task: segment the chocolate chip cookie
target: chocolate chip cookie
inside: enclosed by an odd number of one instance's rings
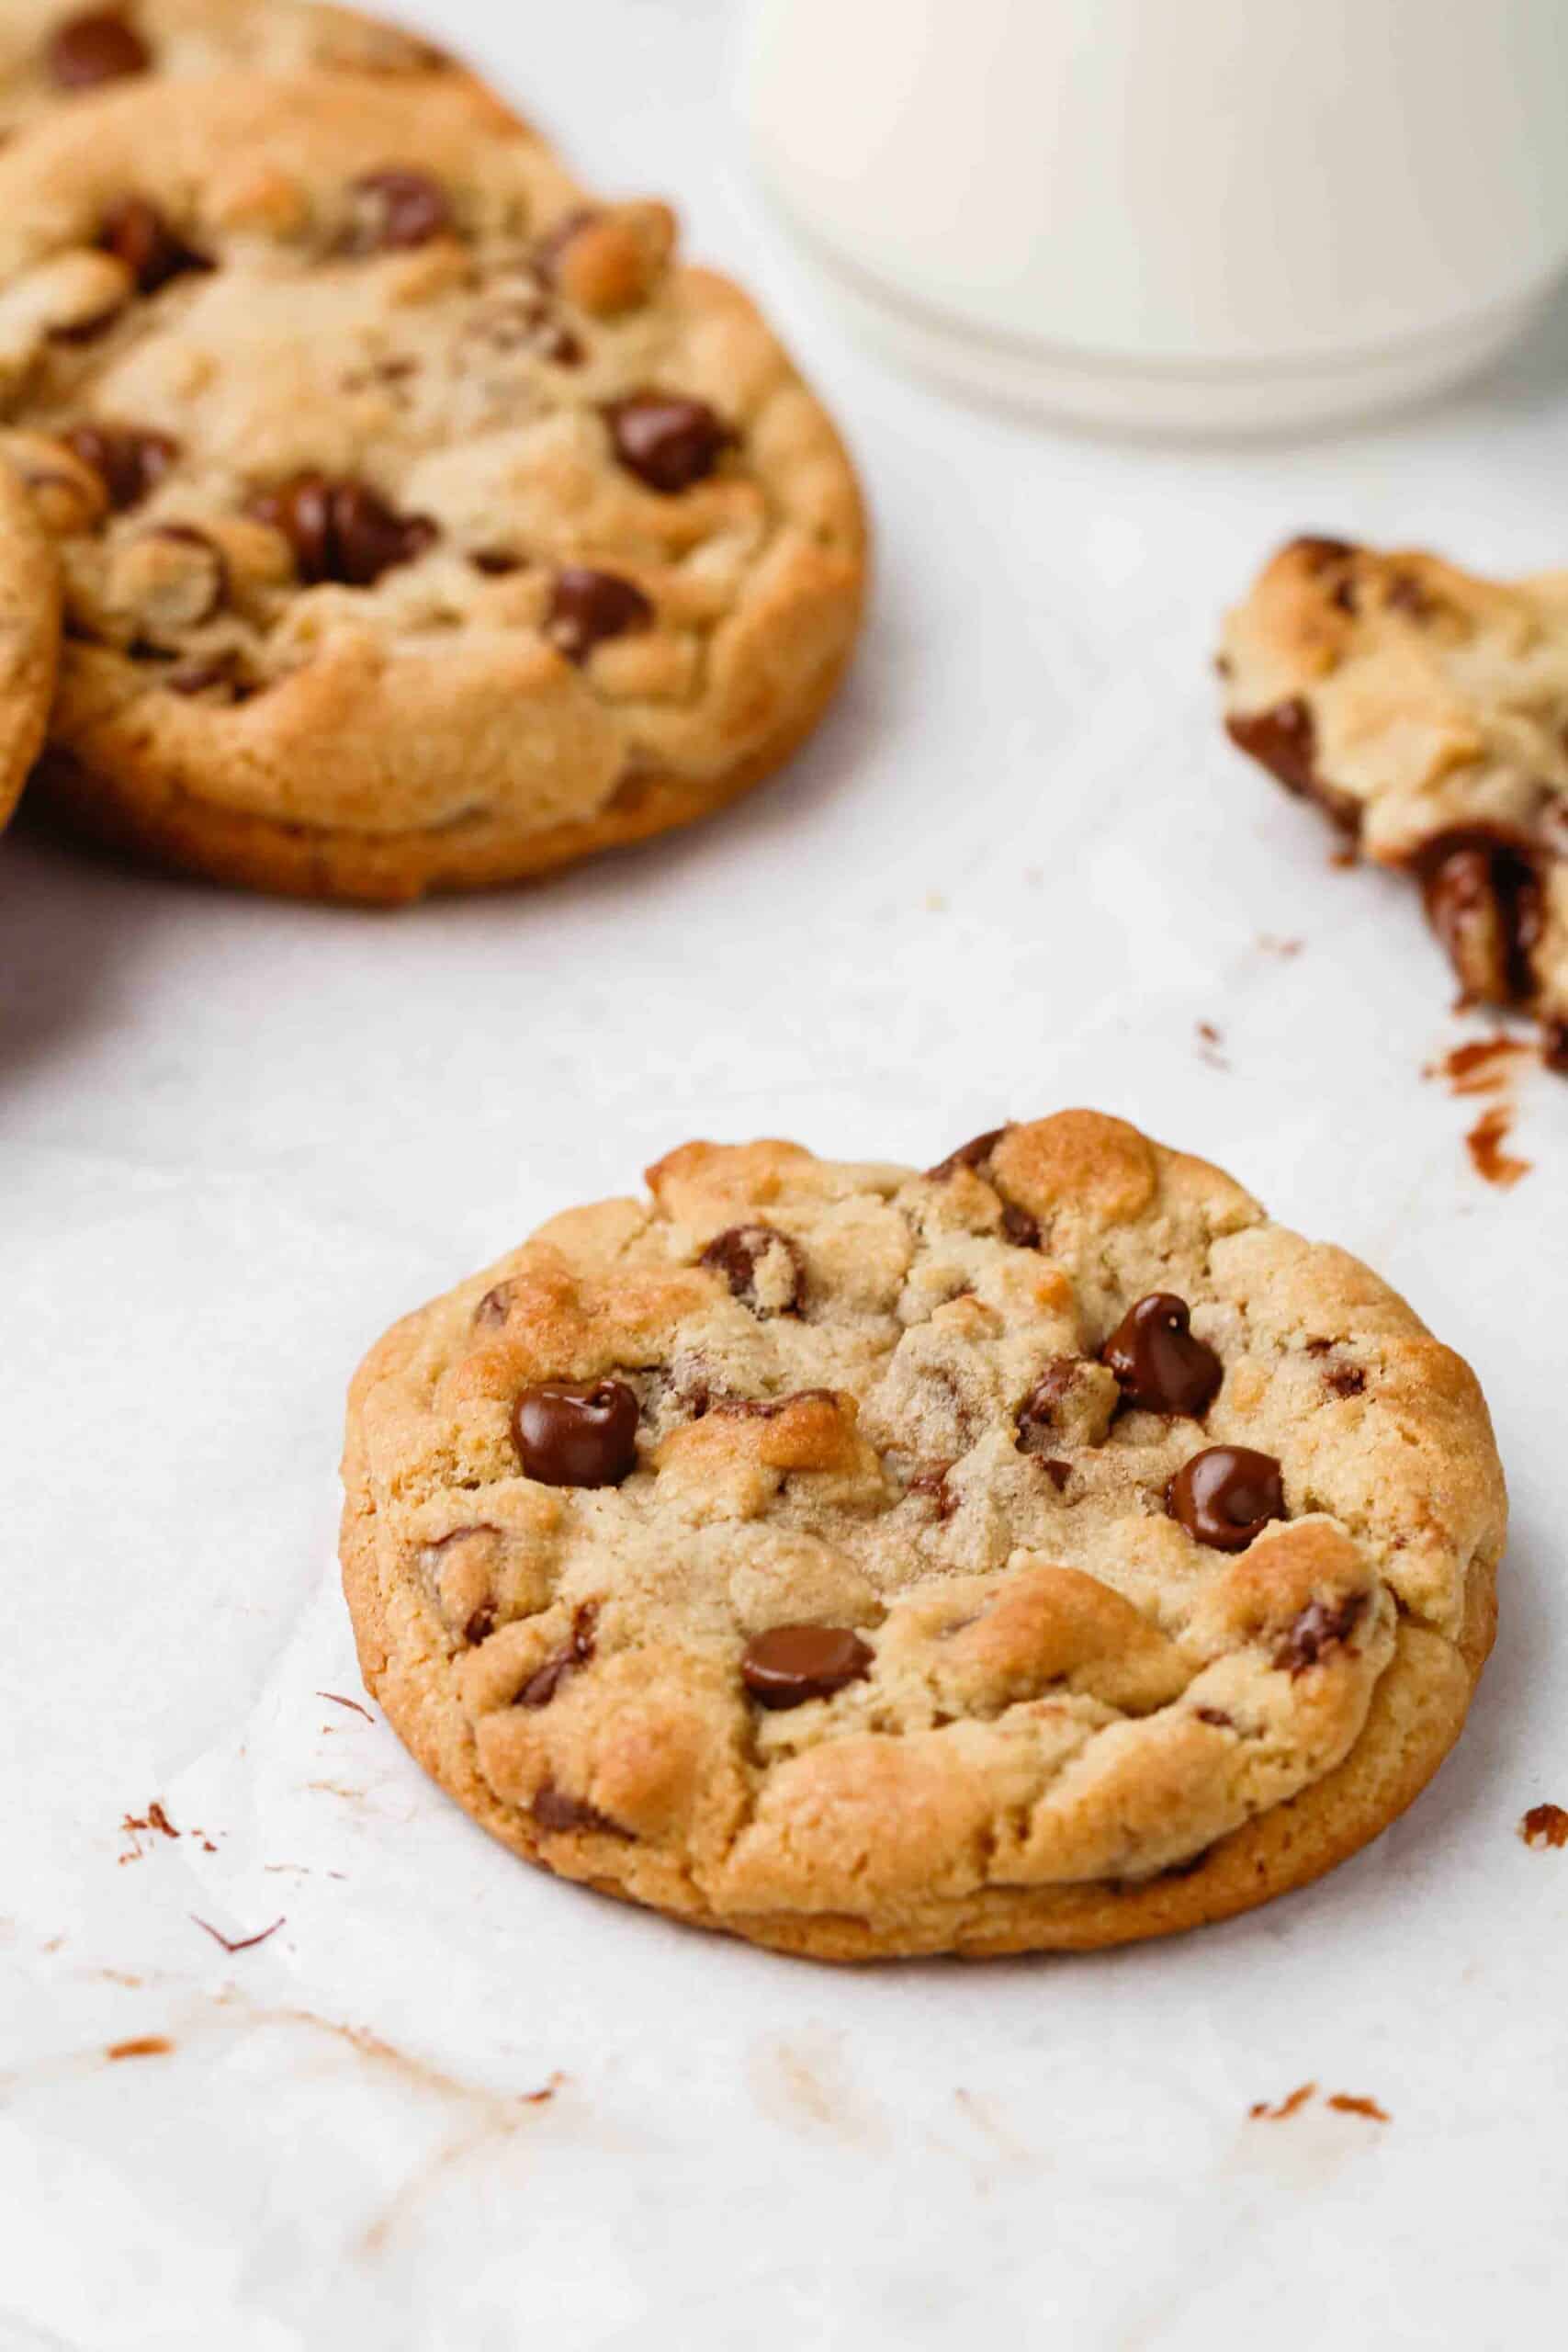
[[[60,645],[61,597],[60,572],[54,551],[34,514],[28,495],[14,473],[0,461],[0,828],[7,821],[41,746],[55,682]]]
[[[1370,856],[1409,872],[1421,885],[1428,917],[1459,977],[1466,1001],[1523,1008],[1540,1021],[1547,1061],[1568,1073],[1568,571],[1504,584],[1477,578],[1428,553],[1380,553],[1333,537],[1299,537],[1277,554],[1227,624],[1222,659],[1230,736],[1292,790],[1314,799]]]
[[[1416,1794],[1458,1734],[1490,1643],[1506,1505],[1486,1409],[1472,1374],[1382,1282],[1347,1254],[1281,1229],[1231,1179],[1113,1119],[1080,1110],[982,1135],[930,1170],[826,1162],[794,1144],[684,1145],[649,1171],[650,1193],[561,1215],[502,1263],[394,1327],[358,1372],[348,1413],[343,1564],[366,1679],[412,1752],[471,1815],[522,1856],[586,1883],[780,1949],[829,1958],[1101,1946],[1225,1917],[1316,1876],[1368,1841]]]
[[[843,666],[858,621],[864,561],[856,482],[831,425],[748,300],[722,278],[677,263],[667,207],[590,200],[547,146],[463,80],[332,77],[136,85],[63,111],[0,160],[0,444],[29,480],[65,562],[69,635],[43,786],[73,829],[206,875],[299,894],[389,899],[522,876],[703,815],[767,774],[815,723]]]
[[[0,29],[0,140],[45,118],[63,102],[123,83],[162,76],[187,81],[242,70],[287,74],[313,68],[419,76],[453,70],[448,60],[430,44],[394,26],[344,8],[301,0],[130,0],[105,7],[71,6],[68,0],[6,0]]]

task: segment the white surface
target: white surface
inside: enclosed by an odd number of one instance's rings
[[[1467,398],[1374,438],[1227,458],[1056,440],[972,415],[884,375],[826,330],[720,171],[718,7],[581,0],[512,36],[513,77],[602,181],[676,194],[701,251],[737,264],[773,303],[856,440],[881,527],[881,587],[864,659],[836,717],[790,775],[721,821],[535,891],[379,917],[269,904],[114,873],[11,836],[0,851],[0,1259],[6,1789],[0,1997],[0,2345],[7,2352],[513,2352],[1062,2346],[1073,2352],[1373,2352],[1559,2342],[1568,1854],[1528,1852],[1513,1827],[1527,1804],[1568,1795],[1562,1510],[1568,1086],[1529,1083],[1517,1139],[1535,1171],[1506,1196],[1479,1184],[1460,1141],[1470,1114],[1417,1074],[1450,1037],[1445,974],[1404,888],[1329,869],[1325,831],[1224,746],[1206,667],[1217,611],[1276,537],[1297,526],[1438,543],[1499,570],[1562,560],[1568,318]],[[1223,1929],[1097,1960],[829,1973],[684,1932],[524,1870],[428,1787],[386,1729],[314,1694],[357,1691],[333,1561],[340,1398],[357,1354],[393,1316],[690,1134],[791,1133],[825,1150],[930,1159],[998,1117],[1092,1101],[1228,1164],[1290,1221],[1361,1250],[1478,1366],[1496,1413],[1517,1512],[1500,1645],[1461,1748],[1407,1820],[1323,1885]],[[1247,2109],[1307,2080],[1382,2101],[1386,2127],[1325,2109],[1254,2124]],[[185,1836],[122,1864],[118,1820],[157,1796]],[[288,1918],[269,1942],[228,1957],[189,1915],[239,1937]],[[161,2033],[174,2053],[107,2064],[107,2044]],[[1194,1053],[1198,1020],[1224,1029],[1224,1071]]]
[[[743,102],[756,150],[788,213],[837,267],[929,325],[1012,345],[1015,368],[1032,352],[1042,367],[1131,378],[1104,415],[1125,415],[1141,370],[1144,424],[1191,424],[1175,401],[1181,375],[1255,373],[1255,413],[1278,424],[1310,422],[1310,375],[1348,371],[1341,400],[1372,404],[1401,392],[1375,382],[1373,361],[1400,359],[1408,378],[1430,345],[1429,385],[1456,371],[1450,350],[1537,294],[1568,258],[1568,149],[1560,134],[1568,23],[1561,0],[1443,0],[1440,40],[1416,0],[753,0]],[[1077,414],[1070,380],[1038,391]]]

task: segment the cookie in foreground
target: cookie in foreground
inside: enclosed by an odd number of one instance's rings
[[[1363,1265],[1276,1226],[1228,1176],[1100,1114],[1075,1110],[981,1136],[931,1170],[823,1161],[794,1144],[685,1145],[649,1170],[650,1193],[563,1214],[510,1257],[396,1326],[365,1361],[352,1389],[344,1469],[344,1577],[367,1682],[412,1752],[474,1818],[530,1861],[707,1927],[824,1959],[1097,1947],[1222,1918],[1313,1878],[1370,1840],[1416,1795],[1457,1736],[1491,1642],[1506,1496],[1485,1405],[1472,1373]]]
[[[705,815],[769,773],[815,724],[845,663],[858,625],[865,558],[856,481],[831,425],[750,300],[721,277],[678,263],[665,206],[591,200],[546,144],[457,75],[137,83],[80,103],[0,154],[0,300],[12,322],[12,366],[0,373],[0,435],[59,541],[67,578],[68,639],[41,790],[77,833],[251,888],[388,901],[524,876]]]
[[[59,565],[52,547],[37,521],[28,493],[12,470],[0,460],[0,828],[8,820],[42,743],[55,684],[60,648],[62,598]]]
[[[1545,1059],[1568,1073],[1568,571],[1505,583],[1482,580],[1427,553],[1382,553],[1331,537],[1301,537],[1280,549],[1227,622],[1222,660],[1229,734],[1292,790],[1314,800],[1375,860],[1407,870],[1421,885],[1429,921],[1449,954],[1467,1001],[1524,1009],[1540,1022]]]

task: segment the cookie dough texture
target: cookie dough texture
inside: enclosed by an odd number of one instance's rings
[[[812,727],[839,677],[857,626],[865,561],[854,477],[829,423],[746,297],[720,277],[673,260],[674,220],[660,203],[593,204],[549,149],[468,82],[343,75],[138,85],[66,110],[0,159],[0,446],[30,482],[65,566],[70,631],[43,786],[75,830],[202,873],[285,892],[389,900],[522,876],[703,815],[767,774]]]
[[[267,75],[318,70],[423,76],[452,70],[448,61],[427,42],[392,24],[342,7],[299,0],[125,0],[119,6],[71,6],[61,0],[6,0],[0,20],[0,135],[8,137],[94,94],[158,77],[187,82],[243,71]]]
[[[1471,1372],[1364,1266],[1277,1227],[1229,1177],[1096,1113],[1071,1112],[1008,1128],[933,1171],[822,1161],[794,1144],[684,1145],[649,1170],[650,1193],[561,1215],[506,1260],[393,1328],[355,1379],[345,1455],[344,1581],[367,1682],[410,1749],[468,1812],[522,1856],[585,1883],[784,1950],[832,1959],[1096,1947],[1222,1918],[1313,1878],[1363,1845],[1416,1796],[1458,1734],[1490,1642],[1506,1505],[1485,1406]],[[521,1476],[513,1406],[536,1384],[610,1379],[637,1398],[637,1463],[620,1484],[572,1488]],[[1099,1352],[1132,1304],[1156,1291],[1179,1295],[1224,1376],[1202,1421],[1127,1406]],[[1200,1544],[1165,1508],[1168,1481],[1212,1445],[1258,1448],[1281,1464],[1287,1515],[1237,1553]],[[761,1635],[799,1624],[835,1629],[839,1687],[780,1706],[742,1667]]]
[[[0,461],[0,827],[8,820],[41,745],[53,690],[60,646],[61,594],[59,568],[52,548],[34,515],[29,498],[16,476]]]
[[[1568,571],[1495,583],[1421,551],[1383,553],[1330,537],[1301,537],[1279,551],[1228,622],[1221,662],[1231,735],[1292,789],[1316,800],[1371,858],[1412,872],[1469,1001],[1525,1008],[1540,1020],[1546,1057],[1568,1070]]]

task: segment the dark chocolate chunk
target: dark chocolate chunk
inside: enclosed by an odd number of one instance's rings
[[[1280,1465],[1275,1458],[1248,1448],[1224,1445],[1208,1448],[1190,1458],[1170,1479],[1167,1491],[1167,1510],[1201,1544],[1227,1552],[1246,1549],[1269,1523],[1286,1517]]]
[[[722,419],[705,401],[645,390],[611,403],[604,413],[617,460],[649,488],[664,495],[677,494],[709,476],[734,436]]]
[[[517,1396],[513,1411],[513,1430],[525,1476],[540,1483],[592,1488],[622,1483],[636,1466],[639,1408],[635,1392],[624,1382],[607,1378],[591,1383],[542,1383],[525,1388]]]
[[[1115,1375],[1126,1404],[1154,1412],[1201,1418],[1222,1385],[1224,1371],[1216,1352],[1190,1331],[1190,1308],[1175,1294],[1154,1293],[1134,1303],[1102,1349],[1102,1360]]]
[[[648,597],[632,582],[620,576],[585,567],[568,566],[555,574],[546,626],[551,639],[570,661],[581,664],[598,643],[649,627],[655,615]]]

